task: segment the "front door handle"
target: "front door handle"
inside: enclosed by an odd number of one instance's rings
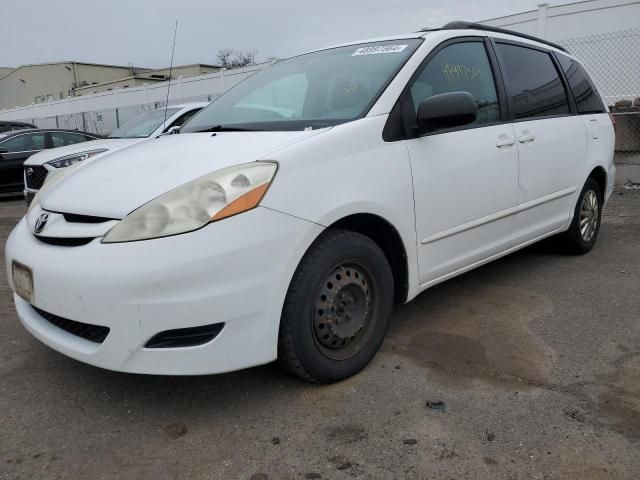
[[[501,148],[511,147],[511,146],[515,145],[515,141],[513,138],[503,137],[501,139],[500,137],[496,144],[496,147]]]
[[[528,132],[523,132],[523,134],[518,137],[518,141],[523,144],[526,143],[532,142],[535,140],[535,136],[532,134]]]

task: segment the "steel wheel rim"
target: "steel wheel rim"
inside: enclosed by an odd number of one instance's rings
[[[343,360],[353,356],[365,345],[370,333],[371,318],[374,299],[374,288],[369,271],[361,264],[354,261],[342,263],[332,268],[322,281],[314,302],[313,323],[314,339],[318,347],[326,357],[335,360]]]
[[[579,225],[581,238],[585,242],[590,242],[596,234],[598,225],[599,215],[599,207],[597,194],[592,190],[588,190],[585,194],[582,201],[580,211]]]

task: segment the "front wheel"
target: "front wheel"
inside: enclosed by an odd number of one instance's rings
[[[568,231],[563,234],[564,244],[569,252],[575,254],[584,254],[589,252],[595,244],[599,232],[601,220],[602,206],[603,201],[599,184],[593,178],[589,178],[579,195],[571,225]]]
[[[393,279],[391,269],[384,254],[377,244],[367,237],[354,232],[341,230],[328,230],[320,236],[304,256],[293,277],[284,304],[279,333],[278,357],[281,364],[292,373],[306,380],[318,383],[330,383],[344,379],[362,370],[376,354],[384,338],[389,324],[393,300]]]

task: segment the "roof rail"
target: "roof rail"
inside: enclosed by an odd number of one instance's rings
[[[538,42],[555,48],[565,52],[569,53],[566,48],[560,45],[534,36],[510,30],[497,27],[489,26],[471,22],[459,21],[454,21],[448,23],[441,28],[441,30],[468,29],[492,32],[506,34],[515,36]],[[422,31],[428,31],[427,29]]]

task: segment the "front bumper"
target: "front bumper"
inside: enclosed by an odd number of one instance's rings
[[[99,238],[84,246],[66,247],[47,245],[35,239],[23,218],[7,240],[6,253],[7,272],[11,272],[11,264],[14,260],[32,268],[34,289],[33,306],[14,294],[18,317],[33,335],[52,348],[80,361],[108,369],[133,373],[187,375],[219,373],[267,363],[276,358],[278,328],[283,301],[291,278],[301,258],[323,227],[276,211],[261,207],[190,233],[161,239],[117,244],[101,244]],[[220,323],[226,323],[220,334],[207,344],[192,347],[149,349],[144,347],[148,340],[161,331]],[[55,326],[38,313],[32,306],[54,315],[79,322],[107,327],[111,330],[102,344],[93,343]]]

